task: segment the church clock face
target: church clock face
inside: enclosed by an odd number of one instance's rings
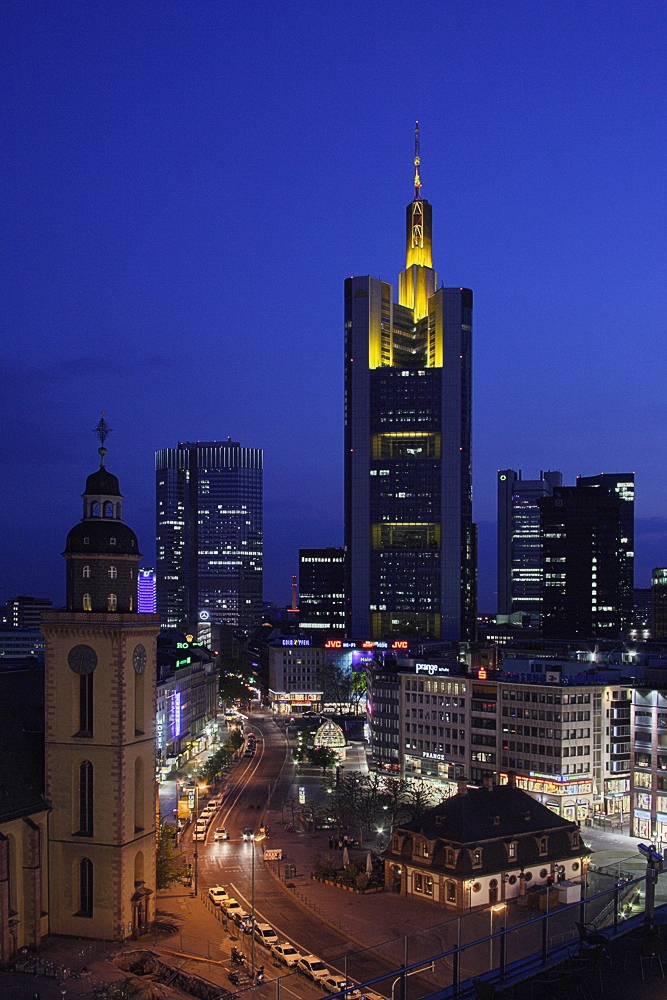
[[[80,675],[86,675],[92,673],[96,668],[98,661],[97,654],[93,648],[85,644],[78,644],[71,649],[68,655],[68,665],[73,672]]]
[[[133,654],[133,666],[136,673],[139,674],[143,673],[145,669],[147,660],[147,652],[143,644],[138,644],[135,648]]]

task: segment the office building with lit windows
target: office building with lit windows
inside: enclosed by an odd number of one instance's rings
[[[299,595],[300,627],[302,631],[322,636],[330,633],[342,635],[345,629],[345,590],[344,549],[339,547],[329,547],[320,549],[299,549]]]
[[[578,477],[576,486],[555,487],[551,496],[539,498],[543,578],[542,637],[548,639],[618,638],[631,632],[633,619],[634,558],[634,473]]]
[[[260,622],[262,613],[263,550],[262,545],[263,499],[262,495],[263,453],[260,449],[243,447],[230,439],[225,442],[179,443],[177,448],[161,449],[156,454],[157,548],[157,591],[158,611],[165,627],[176,628],[186,625],[194,629],[198,623],[228,624],[248,633]]]
[[[420,162],[417,128],[413,201],[406,208],[406,268],[399,276],[397,303],[391,284],[371,276],[351,277],[345,281],[345,527],[348,634],[353,637],[415,636],[456,641],[474,638],[476,623],[476,535],[472,517],[471,447],[472,290],[439,287],[432,260],[432,207],[421,195]]]
[[[562,485],[562,473],[554,471],[540,472],[539,480],[523,480],[521,470],[505,469],[498,472],[498,601],[497,605],[498,615],[507,616],[521,612],[535,616],[537,625],[541,611],[542,589],[542,577],[539,498],[551,495],[553,487]]]

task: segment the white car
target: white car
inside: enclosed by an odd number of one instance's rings
[[[318,982],[331,976],[330,972],[326,965],[318,958],[312,954],[302,957],[298,962],[298,968],[309,978],[315,982]]]
[[[216,842],[229,840],[229,835],[227,829],[223,827],[216,829],[214,833],[214,841]]]
[[[279,939],[274,929],[267,923],[259,922],[255,924],[254,932],[255,938],[268,947],[278,943]]]
[[[238,914],[244,912],[240,903],[234,899],[230,900],[223,900],[222,904],[228,916],[234,918]]]
[[[278,961],[289,967],[297,965],[302,956],[290,943],[286,942],[271,945],[271,952]]]
[[[223,901],[229,898],[228,894],[224,887],[220,885],[217,885],[209,888],[209,897],[216,906],[220,906]]]
[[[341,976],[336,975],[332,975],[317,982],[318,984],[328,995],[340,993],[349,988],[346,998],[352,998],[352,1000],[356,1000],[362,995],[358,989],[349,989],[355,984]]]

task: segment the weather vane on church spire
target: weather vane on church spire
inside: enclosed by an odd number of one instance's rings
[[[415,167],[414,188],[414,200],[417,201],[421,200],[421,188],[422,186],[420,176],[420,134],[419,123],[418,119],[415,123],[415,150],[414,163]]]
[[[101,447],[97,450],[101,458],[101,467],[104,467],[107,450],[104,445],[106,439],[112,430],[105,420],[104,417],[104,412],[102,409],[101,414],[101,418],[93,431],[101,441]]]

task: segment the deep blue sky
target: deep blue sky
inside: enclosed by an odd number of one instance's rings
[[[578,473],[637,471],[637,585],[648,585],[650,566],[667,563],[666,215],[667,7],[661,2],[415,2],[351,3],[80,2],[27,0],[6,6],[1,25],[0,239],[2,392],[0,438],[2,489],[0,600],[21,591],[64,598],[62,550],[68,528],[78,519],[85,475],[96,466],[94,427],[102,407],[112,428],[107,465],[120,476],[128,516],[150,563],[154,553],[154,450],[184,439],[235,439],[265,452],[265,598],[287,603],[299,545],[342,544],[342,284],[346,275],[372,273],[394,282],[403,264],[404,208],[411,197],[413,121],[421,119],[424,195],[433,203],[435,263],[444,284],[474,288],[474,515],[481,524],[480,609],[494,611],[495,472],[500,467],[522,468],[527,479],[555,467],[571,482]]]

